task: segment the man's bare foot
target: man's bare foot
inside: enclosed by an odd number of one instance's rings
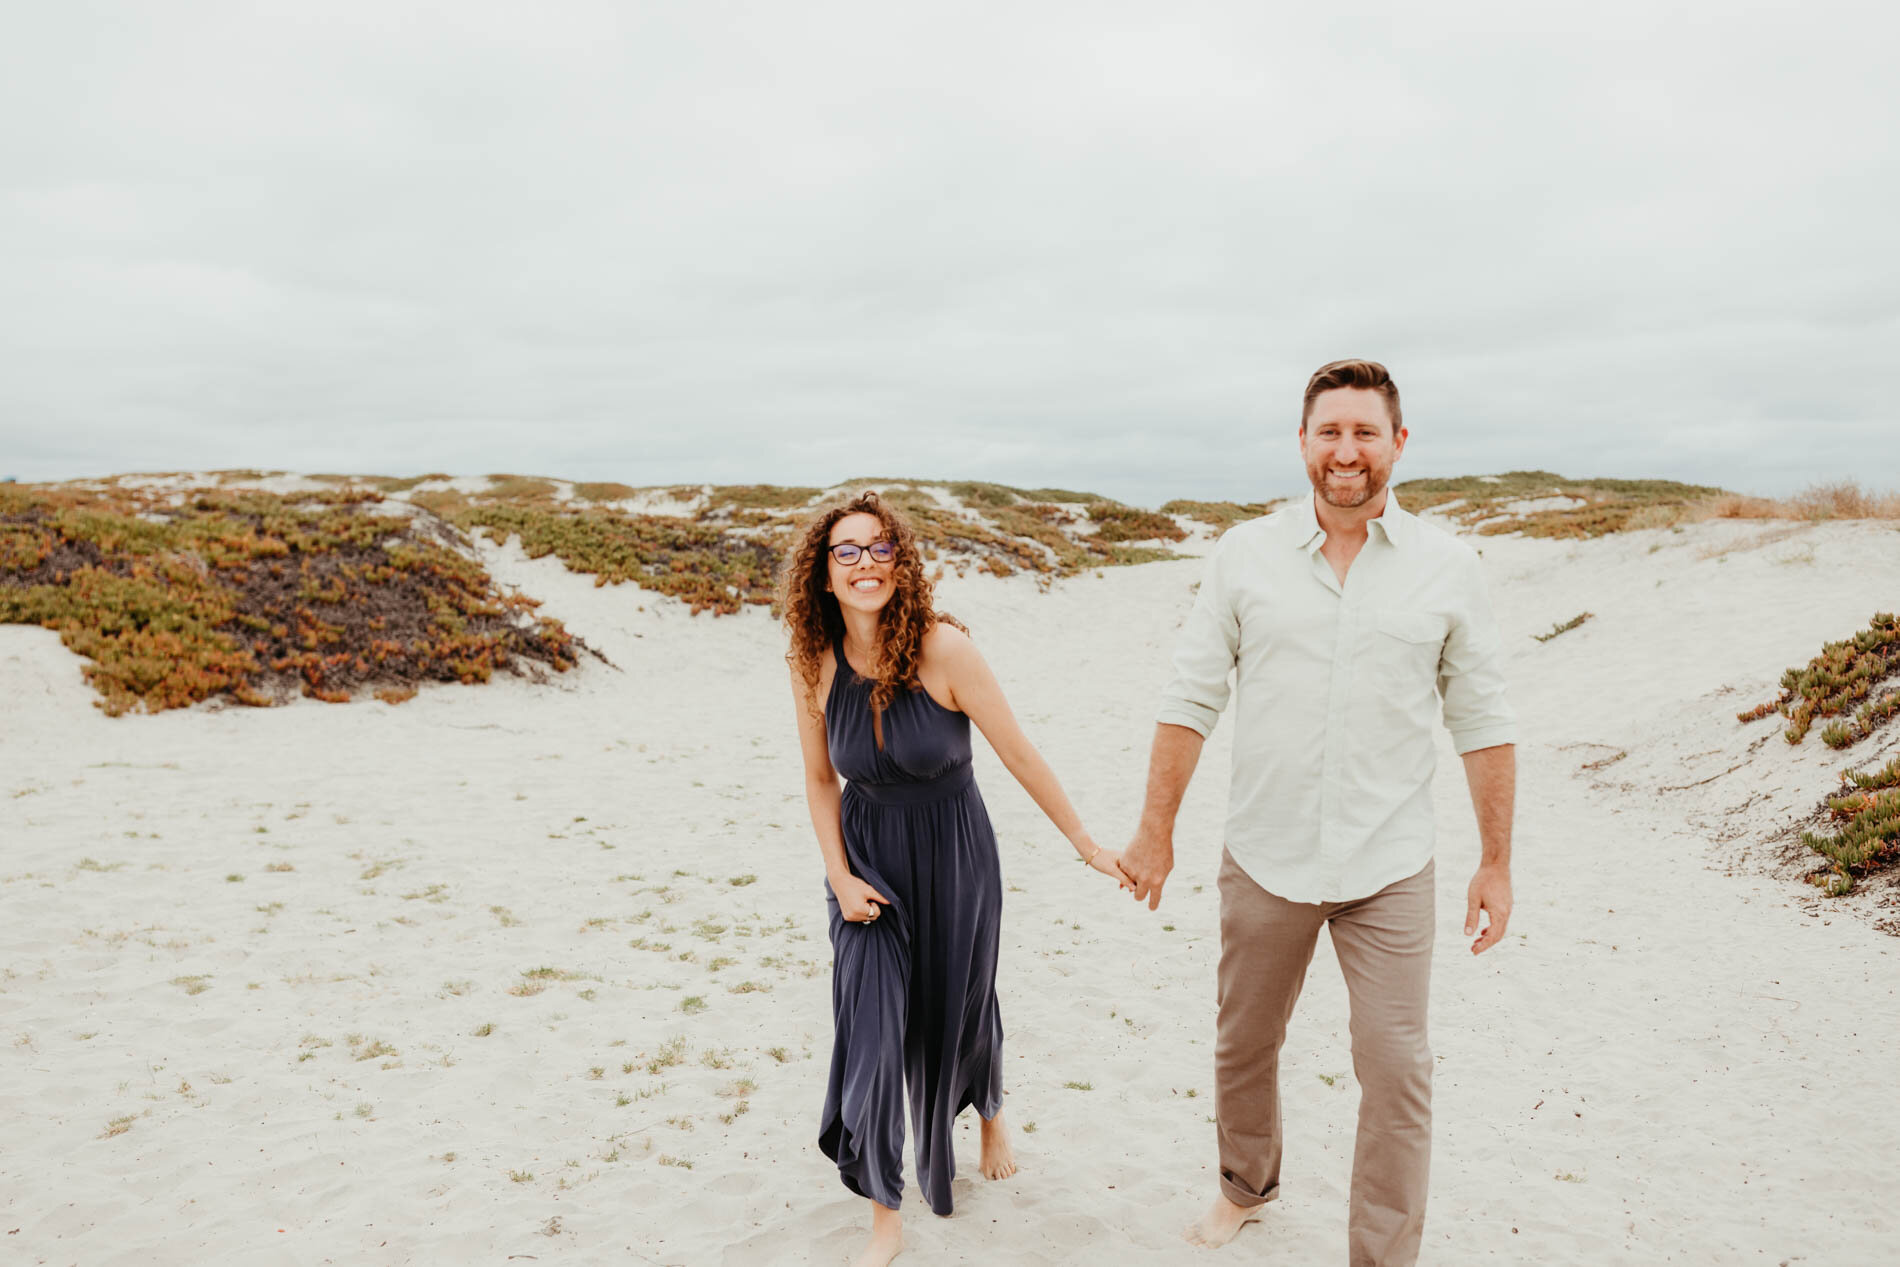
[[[1219,1248],[1228,1243],[1246,1223],[1257,1221],[1260,1207],[1240,1207],[1222,1196],[1217,1196],[1214,1202],[1198,1221],[1188,1226],[1184,1232],[1184,1238],[1191,1244],[1204,1248]]]
[[[992,1119],[980,1119],[981,1151],[979,1165],[980,1172],[991,1181],[1006,1178],[1016,1173],[1017,1167],[1010,1141],[1008,1129],[1000,1109]]]
[[[903,1249],[901,1217],[899,1212],[872,1201],[873,1215],[871,1236],[864,1249],[853,1262],[852,1267],[886,1267]]]

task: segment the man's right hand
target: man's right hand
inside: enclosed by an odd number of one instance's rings
[[[1128,878],[1133,898],[1137,900],[1147,899],[1150,910],[1158,909],[1163,887],[1173,865],[1173,850],[1171,836],[1165,833],[1144,828],[1138,830],[1128,847],[1123,852],[1120,859],[1121,870]]]

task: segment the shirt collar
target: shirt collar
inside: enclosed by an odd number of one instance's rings
[[[1411,543],[1415,517],[1401,507],[1395,492],[1388,487],[1386,505],[1380,516],[1368,521],[1369,535],[1374,531],[1382,534],[1388,543],[1401,550]],[[1325,534],[1318,520],[1315,503],[1316,493],[1310,493],[1303,501],[1296,536],[1298,546],[1310,554],[1324,540]]]

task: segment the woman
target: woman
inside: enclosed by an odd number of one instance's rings
[[[1001,1112],[1001,1024],[994,990],[1002,888],[995,838],[971,773],[970,721],[1089,866],[1122,882],[1118,854],[1092,842],[1054,775],[1019,727],[990,669],[962,627],[932,608],[932,591],[910,526],[875,492],[822,512],[807,526],[789,561],[780,587],[809,808],[825,863],[834,961],[834,1044],[819,1143],[849,1189],[872,1202],[872,1236],[857,1264],[886,1264],[901,1248],[903,1092],[908,1085],[919,1184],[937,1215],[951,1213],[952,1121],[965,1106],[974,1105],[982,1119],[980,1171],[992,1180],[1014,1174],[1015,1164]]]

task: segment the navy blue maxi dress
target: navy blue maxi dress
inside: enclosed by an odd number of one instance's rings
[[[973,776],[969,718],[936,703],[924,690],[899,691],[882,716],[883,749],[877,747],[869,699],[872,683],[856,675],[834,642],[837,666],[824,711],[830,760],[847,781],[842,797],[842,836],[851,870],[891,901],[872,922],[846,922],[827,882],[830,936],[834,952],[834,1044],[819,1143],[851,1191],[895,1209],[901,1201],[904,1091],[908,1087],[918,1183],[934,1213],[952,1213],[953,1121],[970,1104],[986,1119],[1000,1110],[1002,1030],[995,986],[1003,886],[994,834]]]

